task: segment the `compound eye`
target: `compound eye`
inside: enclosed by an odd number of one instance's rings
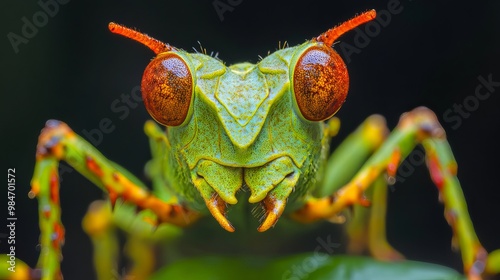
[[[309,48],[300,56],[296,63],[293,75],[293,87],[296,104],[304,118],[310,121],[321,121],[330,118],[338,111],[345,100],[347,95],[349,84],[349,78],[346,66],[339,54],[329,47],[322,45],[318,45]]]
[[[159,55],[149,63],[144,72],[141,85],[143,101],[149,114],[158,122],[167,126],[178,126],[184,123],[189,112],[193,93],[193,81],[191,73],[185,61],[178,55],[174,53],[165,53]]]

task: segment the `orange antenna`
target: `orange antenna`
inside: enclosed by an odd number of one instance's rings
[[[149,48],[156,54],[176,49],[169,45],[162,42],[147,35],[119,24],[112,22],[110,22],[108,26],[109,30],[113,33],[118,34],[136,41],[141,43]]]
[[[318,36],[315,40],[319,42],[322,42],[328,46],[332,46],[335,40],[336,40],[345,33],[355,28],[360,25],[372,20],[376,17],[376,10],[372,9],[353,18],[333,28],[332,28]]]

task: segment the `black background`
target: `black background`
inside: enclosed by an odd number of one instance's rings
[[[107,29],[108,22],[115,21],[135,28],[182,49],[199,48],[197,40],[209,51],[219,52],[219,57],[228,64],[244,61],[257,62],[259,56],[276,49],[280,40],[296,45],[367,9],[385,10],[389,1],[294,1],[275,1],[266,3],[244,0],[231,11],[225,11],[221,20],[211,1],[109,1],[105,3],[75,0],[59,7],[59,11],[15,52],[7,36],[10,31],[22,36],[23,16],[32,21],[33,15],[42,9],[35,1],[4,1],[0,4],[1,66],[0,82],[2,169],[15,168],[17,181],[16,213],[18,218],[16,230],[16,255],[32,266],[36,264],[38,235],[37,202],[27,198],[34,162],[34,156],[38,133],[48,118],[64,119],[76,132],[98,128],[101,119],[110,118],[115,129],[105,135],[98,149],[136,174],[142,174],[142,166],[149,158],[149,150],[142,123],[149,118],[141,103],[125,117],[111,109],[111,104],[123,94],[129,94],[140,82],[143,70],[153,55],[148,49],[134,42],[112,34]],[[388,25],[380,29],[358,53],[350,55],[348,65],[351,81],[349,98],[338,115],[343,121],[340,139],[370,114],[377,113],[385,115],[390,127],[394,127],[401,113],[423,104],[434,110],[445,128],[459,165],[459,175],[479,237],[488,250],[499,248],[500,186],[498,182],[499,153],[497,136],[500,129],[500,87],[458,124],[443,117],[446,111],[473,98],[479,76],[492,75],[493,80],[500,81],[500,25],[498,1],[479,1],[473,4],[464,4],[454,1],[436,1],[400,0],[401,12],[392,16]],[[422,164],[402,183],[398,183],[390,194],[388,235],[393,244],[410,258],[444,264],[460,269],[459,255],[450,251],[450,230],[442,216],[442,206],[437,201],[437,194]],[[64,254],[63,271],[68,279],[85,279],[90,272],[90,244],[79,224],[89,202],[102,196],[100,191],[73,171],[63,176],[62,197],[63,219],[67,232]],[[355,46],[355,31],[339,40]],[[2,254],[6,249],[4,238],[0,243]],[[0,208],[3,217],[8,211]]]

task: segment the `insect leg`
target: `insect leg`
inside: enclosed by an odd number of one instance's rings
[[[173,224],[179,226],[189,225],[199,217],[198,213],[188,209],[182,205],[172,202],[166,202],[154,195],[135,177],[121,167],[105,158],[101,153],[86,141],[75,133],[64,123],[54,120],[49,120],[40,135],[37,147],[35,171],[31,183],[30,197],[37,197],[39,202],[39,219],[41,234],[40,238],[41,252],[37,266],[43,270],[43,279],[57,279],[61,277],[60,269],[61,253],[61,247],[64,241],[64,228],[60,220],[61,212],[59,198],[59,182],[58,167],[59,161],[63,160],[67,162],[80,173],[107,193],[113,207],[118,199],[127,203],[117,204],[115,208],[122,206],[126,209],[133,207],[140,209],[147,209],[153,218],[143,224],[152,223],[150,229],[156,227],[156,222]],[[124,219],[132,215],[123,215]]]
[[[408,113],[403,114],[397,127],[377,150],[366,162],[356,174],[351,181],[330,196],[319,199],[313,199],[294,215],[301,221],[311,221],[319,219],[326,219],[335,215],[347,207],[356,204],[367,204],[364,193],[379,176],[387,172],[391,175],[397,170],[397,165],[401,163],[417,144],[422,144],[426,152],[426,158],[431,177],[438,189],[445,207],[445,216],[453,231],[455,244],[460,247],[465,273],[472,278],[476,278],[483,272],[487,262],[487,253],[478,240],[467,210],[465,199],[456,175],[456,163],[446,138],[444,130],[438,121],[434,113],[427,108],[419,107]]]
[[[118,271],[119,249],[119,244],[115,226],[113,222],[112,212],[109,203],[99,200],[92,203],[84,217],[82,224],[83,229],[91,239],[93,247],[93,259],[94,267],[96,271],[97,279],[111,279],[116,278]]]
[[[325,178],[319,193],[319,197],[324,197],[338,190],[349,182],[374,151],[379,148],[386,138],[389,133],[385,120],[381,115],[373,115],[368,118],[336,148],[332,155],[328,160],[325,172]],[[401,254],[391,247],[387,241],[385,231],[387,184],[382,176],[373,183],[373,188],[370,188],[364,193],[371,202],[371,207],[367,207],[357,204],[352,206],[352,217],[346,227],[349,238],[348,251],[355,254],[360,254],[370,251],[371,255],[378,259],[399,259],[403,258]]]

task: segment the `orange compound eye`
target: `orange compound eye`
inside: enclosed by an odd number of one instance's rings
[[[329,118],[337,112],[346,99],[349,85],[349,78],[346,66],[341,57],[332,49],[324,45],[318,45],[309,48],[303,53],[296,63],[293,75],[293,87],[296,103],[303,117],[310,121],[321,121]]]
[[[178,126],[184,123],[190,110],[190,106],[193,93],[193,81],[191,73],[185,61],[178,55],[174,53],[161,54],[151,61],[144,72],[141,85],[143,101],[150,115],[158,122],[167,126]]]

